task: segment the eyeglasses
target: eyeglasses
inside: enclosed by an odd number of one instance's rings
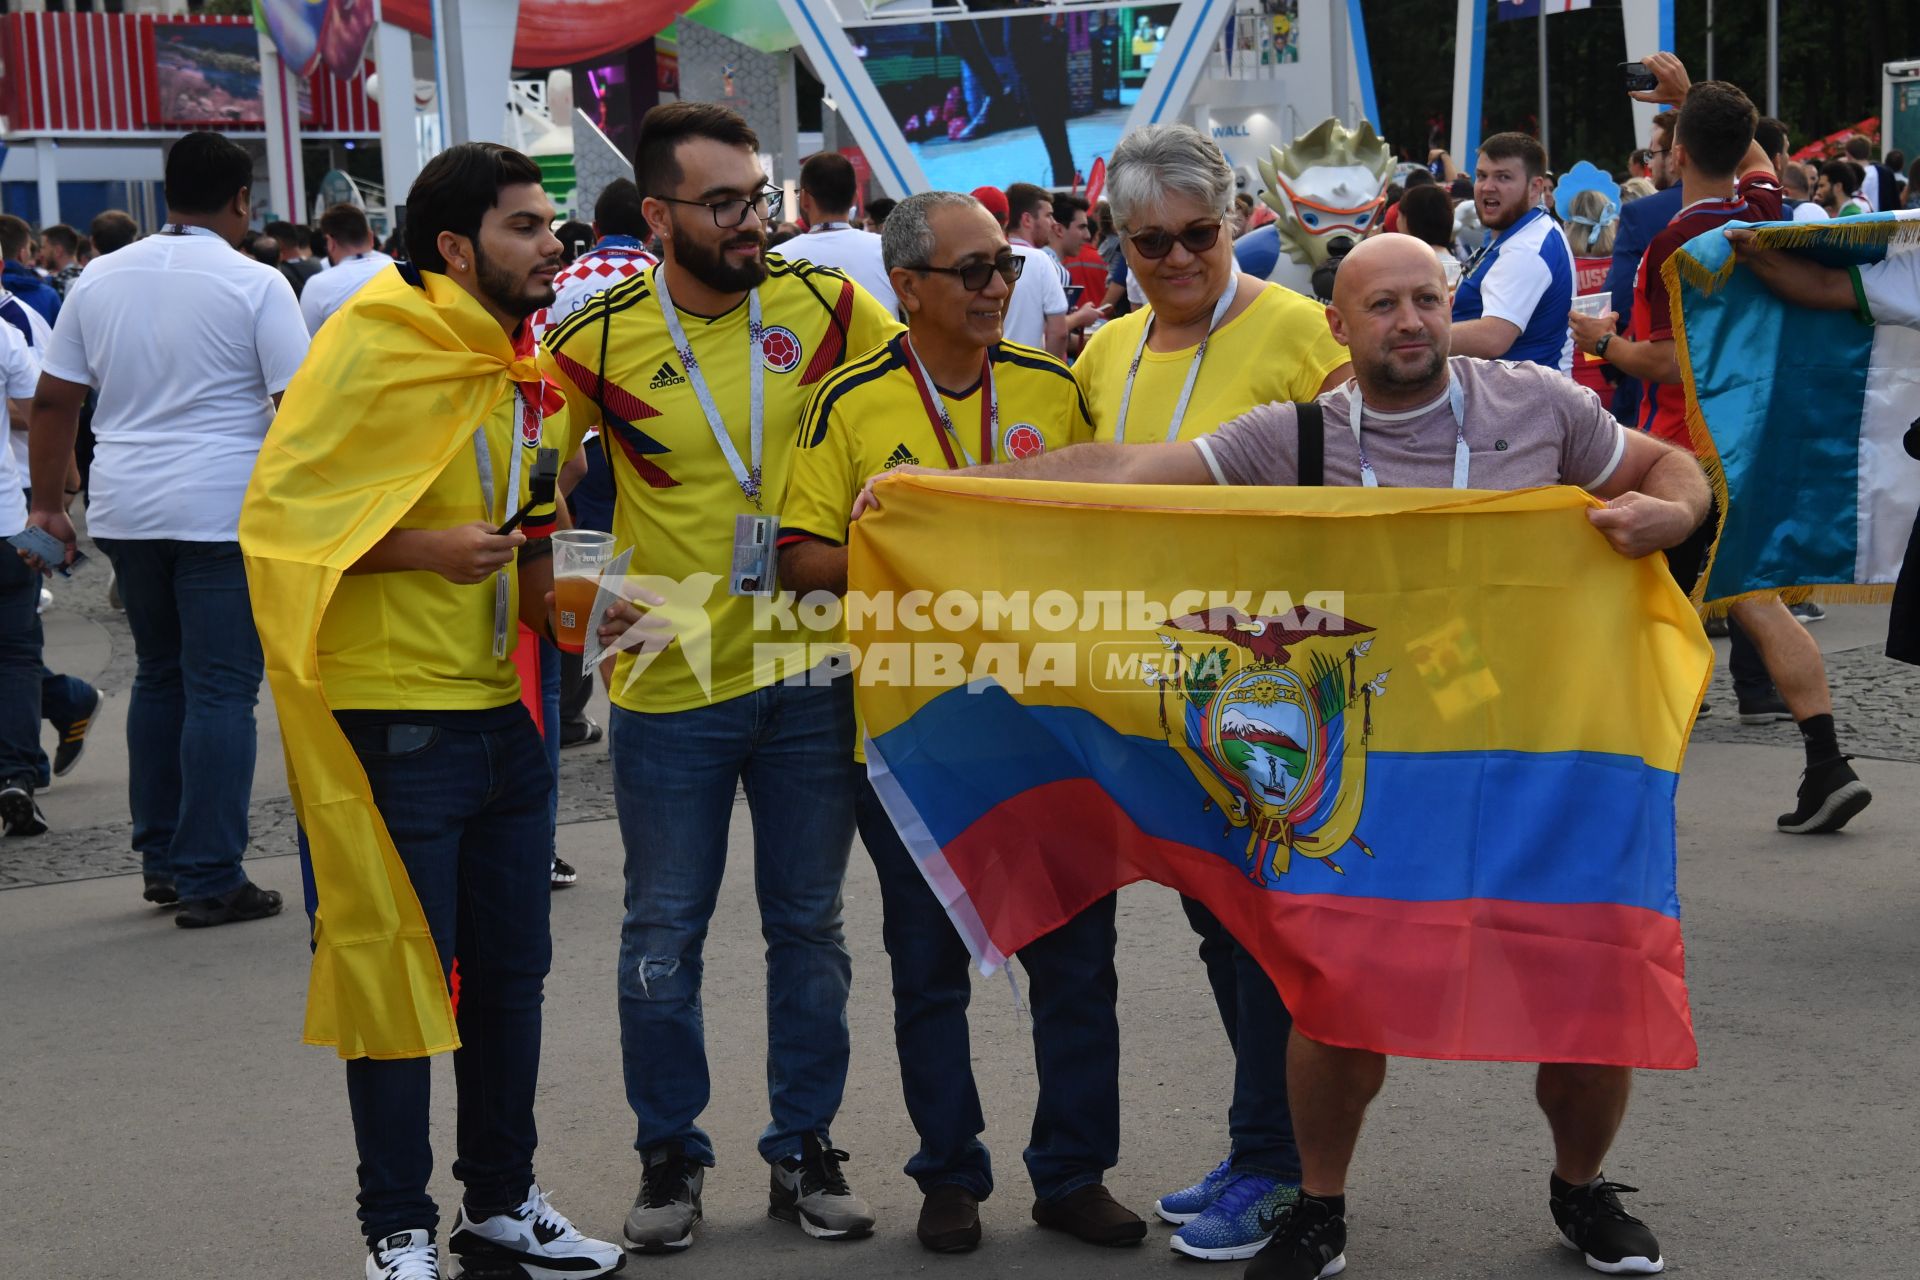
[[[778,215],[784,194],[780,188],[765,187],[749,198],[741,197],[711,202],[680,199],[668,196],[654,197],[665,202],[707,208],[711,214],[718,229],[733,229],[743,223],[750,208],[763,223]]]
[[[1662,156],[1670,154],[1671,148],[1665,148],[1661,149],[1648,149],[1646,153],[1649,158],[1656,156]]]
[[[1026,261],[1024,257],[1009,253],[990,261],[973,263],[963,267],[942,267],[923,264],[909,268],[916,271],[951,275],[958,278],[963,288],[970,292],[979,292],[987,288],[993,274],[998,274],[1008,285],[1012,285],[1020,278]]]
[[[1212,249],[1217,243],[1223,224],[1215,223],[1189,227],[1177,233],[1153,229],[1134,234],[1129,237],[1137,252],[1147,260],[1160,260],[1168,256],[1176,240],[1191,253],[1198,254]]]

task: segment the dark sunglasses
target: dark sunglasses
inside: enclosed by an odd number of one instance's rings
[[[1168,256],[1176,240],[1191,253],[1200,254],[1212,249],[1217,243],[1222,227],[1221,223],[1189,227],[1177,233],[1154,229],[1134,234],[1129,237],[1136,251],[1145,259],[1160,260]]]
[[[1026,258],[1009,253],[991,261],[974,263],[964,267],[942,267],[924,264],[913,267],[912,270],[957,276],[964,289],[970,292],[980,292],[987,287],[992,276],[997,273],[1011,286],[1021,277]]]

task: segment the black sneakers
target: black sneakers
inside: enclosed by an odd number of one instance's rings
[[[851,1190],[840,1167],[848,1153],[834,1148],[814,1134],[802,1134],[802,1155],[784,1159],[771,1166],[769,1217],[798,1225],[815,1239],[850,1240],[870,1236],[876,1219],[871,1207]]]
[[[1740,724],[1754,726],[1778,722],[1791,722],[1795,717],[1776,691],[1770,690],[1757,697],[1737,699]]]
[[[1551,1175],[1550,1180],[1550,1208],[1565,1246],[1582,1253],[1589,1268],[1609,1274],[1654,1274],[1663,1271],[1664,1263],[1657,1240],[1643,1222],[1627,1213],[1619,1203],[1618,1194],[1636,1192],[1636,1188],[1599,1179],[1585,1186],[1575,1186]]]
[[[1850,757],[1842,756],[1822,764],[1809,767],[1805,772],[1798,791],[1798,804],[1795,811],[1778,816],[1777,827],[1781,832],[1797,834],[1837,832],[1853,817],[1866,808],[1872,801],[1872,793],[1849,766]],[[4,803],[4,793],[0,791],[0,803]]]
[[[143,876],[144,884],[143,897],[145,901],[164,907],[176,905],[179,900],[177,889],[171,877],[150,874]]]
[[[550,886],[555,889],[569,887],[576,883],[578,879],[577,871],[570,863],[556,856],[550,866]]]
[[[6,837],[29,837],[44,834],[48,829],[48,825],[34,798],[31,782],[23,776],[0,783],[0,826]]]
[[[1346,1267],[1345,1248],[1344,1196],[1334,1200],[1302,1194],[1296,1201],[1280,1208],[1271,1220],[1272,1240],[1255,1256],[1244,1273],[1246,1280],[1320,1280],[1340,1274]]]
[[[282,906],[282,896],[276,891],[262,889],[249,881],[232,891],[219,897],[196,899],[184,903],[175,919],[176,925],[183,928],[203,928],[270,917],[278,914]]]

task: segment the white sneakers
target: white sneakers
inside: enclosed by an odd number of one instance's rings
[[[462,1259],[464,1275],[533,1280],[586,1280],[618,1271],[625,1265],[625,1253],[614,1244],[585,1237],[552,1204],[536,1183],[518,1208],[475,1221],[463,1205],[457,1215],[448,1248]]]
[[[392,1234],[385,1238],[370,1250],[365,1267],[366,1280],[441,1280],[438,1250],[428,1232],[420,1229]]]
[[[613,1244],[584,1237],[567,1218],[557,1212],[536,1183],[517,1209],[475,1220],[462,1205],[448,1243],[449,1251],[460,1257],[462,1274],[468,1280],[587,1280],[621,1270],[626,1254]],[[442,1280],[438,1249],[427,1231],[419,1229],[389,1235],[373,1247],[366,1263],[366,1280]]]

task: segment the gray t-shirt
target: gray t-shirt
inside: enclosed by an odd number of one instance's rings
[[[1592,391],[1539,364],[1452,357],[1448,363],[1464,394],[1464,435],[1470,450],[1468,485],[1475,489],[1510,490],[1564,482],[1592,490],[1612,476],[1626,447],[1626,429],[1615,420]],[[1447,488],[1453,486],[1456,430],[1447,392],[1412,410],[1389,413],[1363,406],[1363,445],[1381,486]],[[1194,442],[1220,484],[1269,486],[1298,484],[1298,436],[1295,405],[1279,402],[1258,406]],[[1349,394],[1344,386],[1319,396],[1325,418],[1324,477],[1328,486],[1359,486],[1362,482],[1361,454],[1349,425]]]

